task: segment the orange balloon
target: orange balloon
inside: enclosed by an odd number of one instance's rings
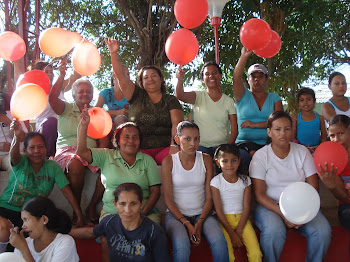
[[[46,93],[47,94],[49,94],[51,87],[50,81],[48,76],[44,71],[38,70],[32,70],[25,73],[18,78],[16,85],[16,87],[18,87],[24,84],[31,83],[39,85]]]
[[[168,38],[165,45],[165,50],[166,54],[170,61],[176,64],[183,65],[190,63],[194,59],[198,53],[199,46],[198,41],[196,37],[190,30],[182,28],[172,33]]]
[[[26,51],[26,46],[24,40],[17,34],[13,32],[7,31],[6,31],[0,34],[0,57],[7,61],[16,61],[23,57]]]
[[[58,57],[62,56],[66,54],[77,44],[82,41],[82,36],[78,33],[68,31],[62,28],[52,27],[54,28],[49,28],[41,32],[39,39],[39,46],[43,53],[52,57]]]
[[[10,106],[10,110],[13,117],[21,121],[32,119],[36,117],[43,112],[46,107],[47,103],[47,95],[43,89],[39,86],[35,84],[29,83],[30,84],[25,84],[18,87],[13,94],[11,99]]]
[[[88,126],[87,135],[95,139],[99,139],[104,137],[108,135],[110,132],[112,128],[112,119],[108,112],[107,112],[103,109],[99,107],[93,107],[88,110],[88,113],[90,117],[90,122]]]
[[[82,41],[82,42],[75,46],[72,56],[72,63],[74,70],[80,74],[80,75],[87,76],[94,74],[97,72],[101,64],[101,57],[99,52],[95,45],[90,42],[86,40]]]

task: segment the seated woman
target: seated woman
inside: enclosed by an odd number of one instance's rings
[[[19,152],[19,140],[23,133],[19,122],[15,119],[11,125],[11,129],[14,133],[14,144],[10,151],[12,169],[10,173],[8,185],[0,197],[0,224],[4,226],[0,226],[0,241],[4,242],[8,241],[10,225],[7,220],[10,220],[12,224],[18,227],[22,227],[21,212],[22,205],[28,200],[37,196],[49,196],[55,183],[57,184],[77,215],[77,225],[84,225],[84,220],[81,210],[69,186],[69,182],[58,164],[54,161],[50,160],[46,160],[46,147],[44,137],[39,133],[35,133],[31,132],[26,135],[24,142],[24,155]],[[6,246],[7,243],[1,246]]]
[[[333,72],[329,77],[329,81],[328,87],[332,92],[332,96],[327,102],[322,105],[322,114],[326,121],[328,121],[334,116],[340,114],[350,117],[350,98],[345,96],[347,89],[347,83],[344,75],[339,72]]]
[[[94,227],[80,228],[75,228],[69,233],[76,238],[93,239],[99,236],[106,236],[109,247],[109,255],[110,261],[126,261],[158,261],[160,262],[171,261],[168,250],[168,242],[165,234],[163,230],[159,225],[143,215],[140,211],[144,205],[143,194],[141,187],[134,183],[123,183],[116,188],[113,193],[114,197],[113,204],[117,214],[105,216],[98,225]]]
[[[72,226],[70,219],[66,213],[62,210],[57,209],[53,202],[49,199],[44,197],[36,197],[31,199],[23,205],[21,213],[23,224],[23,228],[19,233],[19,228],[11,229],[10,240],[11,245],[16,248],[14,252],[21,255],[26,262],[39,261],[79,262],[79,260],[74,239],[71,236],[67,235],[70,231]],[[23,233],[27,233],[29,237],[25,238]]]
[[[113,72],[111,79],[112,88],[107,88],[100,91],[97,101],[95,105],[96,107],[100,107],[102,108],[106,107],[107,111],[113,119],[113,124],[116,128],[119,124],[118,119],[123,118],[127,121],[128,112],[129,104],[124,95],[119,85],[119,82],[114,73]],[[124,73],[129,76],[128,68],[124,65]]]
[[[210,182],[213,176],[213,162],[210,156],[197,150],[200,142],[199,129],[196,124],[188,121],[183,121],[178,124],[176,132],[175,141],[181,147],[179,152],[165,158],[162,165],[162,178],[164,190],[165,202],[168,208],[165,220],[165,226],[169,236],[172,240],[173,250],[173,261],[189,261],[190,251],[191,244],[196,245],[200,244],[202,236],[202,231],[211,248],[213,260],[222,262],[229,261],[227,244],[223,233],[216,219],[210,215],[213,205],[210,188]]]
[[[116,187],[123,183],[132,182],[141,186],[145,200],[141,213],[155,221],[160,223],[160,215],[155,206],[160,196],[160,189],[161,181],[158,169],[154,160],[149,156],[138,151],[142,139],[142,135],[137,125],[132,122],[127,122],[120,125],[114,133],[113,142],[116,149],[99,149],[87,147],[87,130],[90,118],[86,107],[80,116],[81,120],[80,128],[78,137],[77,154],[82,159],[88,163],[101,168],[101,181],[105,189],[103,197],[103,209],[101,213],[101,218],[108,214],[116,214],[117,211],[113,204],[113,192]]]
[[[184,119],[182,107],[178,100],[174,96],[166,94],[166,90],[164,78],[160,69],[156,66],[152,65],[141,68],[137,77],[137,85],[135,85],[125,73],[118,54],[119,46],[116,40],[106,39],[105,41],[108,46],[111,56],[112,64],[114,72],[119,82],[120,87],[123,93],[130,104],[130,108],[128,113],[129,119],[140,127],[142,134],[144,138],[140,146],[140,151],[153,157],[158,165],[160,165],[165,156],[178,151],[178,149],[175,145],[173,139],[175,135],[176,125]]]
[[[49,101],[52,109],[58,116],[58,128],[57,151],[54,159],[61,167],[64,172],[67,172],[67,176],[74,195],[80,206],[82,191],[83,191],[85,174],[85,166],[89,168],[91,172],[96,173],[99,169],[98,167],[90,165],[85,161],[75,154],[76,149],[79,120],[79,116],[85,105],[89,106],[93,96],[93,87],[90,81],[85,79],[80,79],[74,82],[72,86],[72,94],[74,101],[73,103],[66,102],[60,99],[59,96],[61,90],[66,68],[64,65],[60,67],[60,75],[52,89],[49,96]],[[104,148],[109,146],[108,136],[98,140],[88,137],[87,140],[87,144],[89,148],[99,147]],[[87,209],[88,215],[92,221],[99,219],[94,206],[99,202],[92,200]],[[103,187],[100,183],[96,183],[96,189],[99,193],[96,195],[102,195],[103,191]]]
[[[267,136],[267,120],[270,114],[275,111],[283,111],[283,108],[281,99],[277,94],[266,92],[266,85],[268,78],[268,73],[266,67],[260,64],[255,64],[249,67],[248,72],[248,82],[250,90],[244,87],[242,76],[248,59],[253,52],[243,47],[241,56],[234,70],[234,80],[233,91],[236,103],[238,124],[238,135],[236,142],[240,148],[244,149],[252,155],[259,149],[265,145]]]
[[[325,185],[339,201],[338,216],[340,223],[344,226],[346,230],[350,233],[350,162],[348,158],[348,164],[338,177],[336,174],[337,172],[332,163],[326,163],[325,166],[326,168],[331,167],[330,172],[324,172],[319,165],[319,176],[322,181]],[[350,158],[350,119],[348,116],[339,114],[332,117],[329,122],[329,126],[328,131],[330,140],[340,143],[348,151],[348,155]],[[349,247],[349,255],[350,253],[350,245]]]
[[[285,187],[294,182],[307,182],[318,191],[318,182],[317,173],[312,156],[306,147],[295,143],[290,142],[292,134],[291,126],[292,122],[290,116],[286,113],[282,111],[278,111],[271,114],[267,122],[267,130],[271,143],[265,146],[254,154],[253,158],[250,164],[250,176],[252,180],[255,196],[258,203],[255,214],[255,222],[257,226],[261,231],[260,242],[265,261],[273,262],[279,260],[286,238],[286,228],[293,228],[306,237],[307,241],[307,256],[306,261],[322,261],[326,255],[331,239],[331,229],[327,220],[320,211],[313,220],[303,225],[296,225],[287,220],[283,215],[278,204],[279,198]]]

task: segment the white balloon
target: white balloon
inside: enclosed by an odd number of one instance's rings
[[[314,187],[307,183],[303,182],[294,182],[286,187],[282,193],[280,197],[279,202],[280,209],[285,218],[289,221],[294,224],[299,225],[305,224],[311,221],[317,214],[320,208],[320,198],[318,193]]]
[[[5,252],[0,254],[0,262],[10,262],[8,261],[15,262],[25,262],[24,258],[20,255],[12,252]]]

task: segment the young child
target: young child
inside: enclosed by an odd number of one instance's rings
[[[301,111],[297,116],[292,117],[292,140],[297,142],[308,147],[311,153],[312,153],[319,144],[323,142],[327,141],[327,133],[326,131],[324,117],[315,112],[314,113],[314,108],[316,100],[314,91],[309,88],[302,88],[298,90],[297,96],[297,100]]]
[[[331,167],[330,172],[324,172],[319,164],[319,176],[322,181],[325,185],[339,201],[338,214],[338,218],[340,222],[346,229],[350,234],[350,162],[348,158],[348,164],[338,177],[336,174],[337,170],[332,163],[325,163],[325,170]],[[331,141],[339,142],[348,152],[349,159],[350,157],[350,118],[345,115],[335,115],[330,119],[328,131],[329,135]],[[349,252],[350,254],[350,247]]]
[[[251,197],[251,180],[241,167],[241,158],[239,148],[233,144],[223,144],[218,147],[215,153],[215,160],[217,165],[221,168],[222,172],[213,178],[210,183],[213,201],[222,228],[227,242],[229,253],[229,261],[234,261],[235,259],[233,252],[233,248],[238,248],[245,245],[247,250],[247,256],[250,262],[255,261],[262,261],[262,255],[258,241],[254,230],[248,218],[249,217]]]

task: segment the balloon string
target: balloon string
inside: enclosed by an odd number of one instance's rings
[[[183,65],[180,65],[179,69],[181,70]]]

